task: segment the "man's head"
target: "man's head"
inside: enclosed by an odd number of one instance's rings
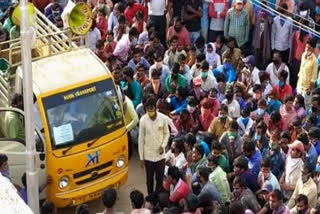
[[[298,212],[299,213],[300,213],[307,210],[308,208],[308,198],[307,196],[303,194],[299,194],[295,201],[296,203],[296,208]]]
[[[294,96],[286,96],[284,102],[286,111],[290,111],[294,110],[294,105],[293,107],[294,100]]]
[[[122,72],[120,67],[119,66],[115,67],[112,71],[112,75],[116,84],[120,84],[122,77]]]
[[[152,96],[147,99],[145,104],[144,107],[147,114],[151,119],[155,119],[156,117],[156,107],[157,101],[155,97],[153,96]]]
[[[282,61],[282,59],[281,55],[279,51],[275,51],[273,54],[273,63],[277,65],[280,65]]]
[[[173,27],[174,25],[174,29],[177,33],[181,32],[182,28],[183,28],[183,24],[180,17],[175,17],[174,19],[174,23]]]
[[[218,157],[211,154],[209,154],[207,158],[207,165],[206,167],[212,170],[214,170],[219,164],[219,155]]]
[[[308,151],[311,144],[309,142],[309,138],[307,133],[305,132],[301,132],[303,133],[298,134],[296,139],[302,143],[304,147],[304,151]]]
[[[177,138],[174,138],[174,139],[171,146],[171,152],[174,154],[179,154],[184,151],[184,147],[183,140],[180,136],[180,138],[175,137]]]
[[[137,43],[137,39],[139,35],[138,30],[137,32],[137,28],[133,27],[129,30],[129,39],[130,41],[132,46],[135,46]]]
[[[318,95],[313,95],[311,99],[311,109],[313,114],[317,114],[320,108],[320,96]]]
[[[227,47],[231,50],[233,50],[236,46],[236,42],[235,38],[231,37],[230,37],[227,42]]]
[[[184,147],[186,151],[191,151],[196,143],[196,139],[195,135],[191,132],[187,133],[184,137]]]
[[[214,140],[211,145],[211,155],[218,157],[220,157],[220,156],[222,153],[222,146],[218,141]]]
[[[170,167],[169,167],[167,175],[167,181],[171,184],[176,185],[179,180],[180,180],[181,176],[180,172],[178,167],[174,166]]]
[[[135,63],[136,64],[140,62],[141,58],[141,50],[139,48],[135,48],[133,51],[133,59]]]
[[[8,158],[6,154],[0,154],[0,173],[9,172]]]
[[[230,206],[229,210],[229,214],[245,214],[245,209],[241,202],[239,201],[235,201],[237,202],[233,202]]]
[[[200,180],[201,184],[204,184],[208,182],[210,173],[211,173],[210,169],[206,167],[199,167],[197,170],[197,178],[199,182]]]
[[[131,206],[132,204],[133,209],[139,209],[143,207],[144,203],[144,197],[143,193],[138,190],[133,190],[130,194]]]
[[[236,177],[233,182],[233,191],[235,196],[238,197],[242,194],[243,190],[245,190],[246,186],[246,185],[245,181],[243,177]]]
[[[175,35],[173,35],[170,39],[169,41],[170,45],[170,47],[172,50],[176,50],[177,46],[178,37]]]
[[[196,163],[200,161],[203,158],[204,154],[204,149],[200,144],[196,144],[193,149],[192,152],[192,161]]]
[[[282,4],[281,2],[279,9],[278,7],[278,12],[285,16],[288,16],[289,14],[288,10],[288,6],[287,3],[283,2]]]
[[[134,78],[134,72],[132,68],[128,66],[127,66],[123,68],[123,79],[127,82],[129,82],[133,80]]]
[[[104,206],[107,210],[111,210],[114,206],[116,202],[117,198],[117,193],[115,189],[110,187],[110,188],[107,189],[103,192],[102,197],[102,201]]]
[[[241,11],[243,8],[244,4],[243,0],[236,0],[236,2],[235,7],[236,11]]]
[[[283,86],[284,84],[287,80],[288,76],[288,72],[285,70],[281,70],[279,74],[279,81],[282,81],[283,82]],[[281,88],[280,82],[279,85]]]
[[[308,39],[306,47],[306,51],[308,56],[310,56],[313,52],[314,54],[314,50],[316,47],[316,41],[315,39],[311,37],[311,38]]]
[[[246,157],[250,158],[251,157],[255,154],[256,150],[256,148],[255,143],[251,140],[246,140],[243,142],[242,149],[242,150]]]
[[[121,14],[122,9],[122,5],[120,1],[119,3],[116,3],[114,7],[113,11],[116,17],[119,17]]]
[[[296,140],[291,144],[289,144],[289,149],[290,147],[291,151],[290,153],[292,158],[294,159],[301,158],[303,154],[304,150],[304,146],[303,146],[302,142],[301,142],[297,140]]]
[[[276,189],[272,191],[269,196],[269,200],[270,208],[271,210],[275,210],[279,208],[282,205],[283,201],[283,196],[281,190]]]
[[[244,174],[248,169],[248,161],[246,157],[242,155],[242,156],[237,157],[234,161],[233,165],[234,169],[234,172],[236,176],[240,176]]]
[[[266,159],[263,159],[261,163],[261,167],[260,172],[261,170],[262,175],[265,180],[269,178],[271,170],[271,162],[269,158],[264,158]]]

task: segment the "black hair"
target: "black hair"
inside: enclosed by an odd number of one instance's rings
[[[151,69],[151,78],[155,78],[153,77],[159,78],[160,76],[159,72],[156,68],[152,68],[154,69]]]
[[[211,172],[209,168],[205,167],[199,167],[198,170],[200,176],[206,181],[210,180],[209,179],[209,176]]]
[[[262,121],[257,124],[256,129],[262,129],[262,130],[264,134],[267,130],[267,126],[265,122],[264,121],[263,119]]]
[[[281,190],[277,189],[273,190],[270,194],[271,197],[276,197],[279,201],[283,201],[283,195]]]
[[[195,144],[194,148],[201,156],[202,158],[204,155],[204,150],[203,146],[202,146],[199,144]]]
[[[288,140],[290,143],[291,139],[291,135],[289,131],[283,131],[282,133],[281,131],[280,138],[284,138]]]
[[[196,139],[195,135],[191,132],[187,133],[184,137],[184,141],[187,142],[185,143],[192,147],[196,144]]]
[[[206,58],[205,54],[201,53],[198,53],[196,56],[196,60],[197,62],[201,62],[206,59]]]
[[[222,145],[216,140],[214,140],[211,145],[211,150],[214,150],[212,149],[222,151]]]
[[[128,66],[127,66],[123,68],[123,74],[131,78],[132,80],[134,77],[134,72],[132,68]]]
[[[252,88],[253,92],[256,92],[257,90],[261,90],[262,88],[260,84],[254,84],[253,89]]]
[[[177,60],[179,62],[183,60],[186,60],[186,56],[183,54],[179,54]]]
[[[302,126],[302,122],[299,118],[295,118],[292,123],[293,126],[296,127]]]
[[[283,78],[285,82],[287,80],[288,76],[288,72],[287,71],[283,69],[283,70],[280,71],[279,76]]]
[[[240,201],[236,201],[232,203],[231,202],[229,210],[229,214],[243,214],[245,213],[245,209],[241,202]]]
[[[271,121],[274,123],[276,123],[280,121],[281,120],[281,116],[279,112],[277,111],[273,111],[270,116]]]
[[[312,127],[310,128],[308,133],[310,137],[318,139],[320,139],[320,128],[316,127]]]
[[[172,73],[177,74],[179,73],[180,69],[180,65],[178,63],[174,63],[171,70],[172,70]]]
[[[284,103],[291,102],[289,101],[293,102],[294,100],[294,96],[288,95],[290,96],[286,96],[284,102]]]
[[[313,48],[317,47],[316,46],[316,42],[317,44],[316,40],[317,39],[315,39],[311,37],[310,37],[307,42],[307,44],[311,46]]]
[[[115,205],[117,198],[117,193],[115,189],[110,187],[104,191],[102,195],[102,199],[103,205],[107,208],[111,208]]]
[[[167,175],[171,177],[177,181],[181,178],[181,175],[178,167],[174,166],[170,167],[169,167]]]
[[[174,35],[170,38],[169,43],[171,44],[174,40],[177,41],[178,39],[179,38],[175,35]]]
[[[223,111],[227,113],[228,115],[228,106],[225,104],[221,104],[219,108],[219,111]]]
[[[297,135],[297,140],[303,143],[303,145],[307,145],[305,146],[309,145],[309,141],[308,134],[304,132]]]
[[[187,95],[187,89],[186,88],[182,86],[178,86],[176,90],[181,97],[185,98]]]
[[[205,41],[204,37],[200,35],[197,39],[196,38],[195,44],[197,47],[202,46],[206,45],[205,44]]]
[[[137,28],[133,27],[129,30],[129,35],[134,36],[138,36],[139,34]]]
[[[157,101],[155,97],[153,95],[151,98],[151,96],[146,100],[145,107],[145,108],[150,107],[150,108],[155,107],[156,107]]]
[[[125,23],[126,21],[126,19],[124,15],[122,13],[118,18],[118,23]]]
[[[233,185],[238,185],[242,188],[246,188],[246,183],[244,177],[237,176],[233,181]]]
[[[144,203],[144,197],[143,193],[138,190],[133,190],[130,194],[130,198],[132,205],[134,209],[139,209],[143,207]]]
[[[232,42],[236,43],[234,44],[237,45],[236,40],[234,37],[229,37],[227,40],[227,44],[231,42]]]
[[[219,75],[218,73],[217,80],[218,84],[220,82],[224,82],[225,83],[226,82],[226,78],[225,78],[224,74],[220,73]]]
[[[220,157],[211,155],[210,153],[207,158],[208,161],[213,162],[214,165],[219,165],[219,161]]]
[[[8,161],[8,158],[6,154],[1,154],[0,152],[0,166],[1,168],[2,164]]]
[[[299,104],[300,104],[301,107],[305,108],[305,102],[304,98],[301,94],[297,94],[295,97],[295,99],[297,99]]]
[[[162,212],[164,208],[168,208],[169,206],[169,194],[164,192],[162,192],[158,194],[159,200],[159,207]]]
[[[238,157],[234,160],[233,166],[243,169],[247,170],[248,168],[248,162],[247,158],[242,155]]]
[[[243,143],[243,150],[247,152],[254,152],[256,149],[255,143],[250,139],[246,139]]]
[[[200,64],[201,69],[206,70],[210,69],[209,68],[209,63],[205,60],[203,60]]]
[[[308,197],[307,196],[303,194],[299,194],[296,199],[295,201],[297,205],[298,202],[303,202],[305,206],[308,206]]]
[[[261,169],[263,167],[267,168],[271,168],[271,163],[270,158],[264,158],[261,162]]]
[[[250,116],[251,109],[250,111],[250,109],[247,105],[246,107],[242,109],[241,114],[243,117],[247,117]]]
[[[239,126],[236,120],[232,120],[230,123],[230,129],[238,130]]]
[[[55,206],[53,202],[47,200],[43,202],[41,209],[41,214],[53,214],[55,210]]]
[[[89,214],[90,210],[89,211],[89,206],[86,204],[81,204],[77,206],[75,212],[75,214]]]
[[[176,147],[179,151],[179,153],[183,152],[184,150],[184,145],[182,137],[177,137],[173,139],[174,140],[172,141],[176,143]]]
[[[98,49],[104,46],[104,42],[102,40],[98,40],[96,44],[96,48],[98,48]]]

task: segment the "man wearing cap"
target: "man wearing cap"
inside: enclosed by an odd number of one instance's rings
[[[242,48],[248,40],[249,39],[249,35],[250,25],[249,16],[246,10],[243,9],[243,0],[236,0],[235,2],[235,6],[230,9],[229,10],[226,17],[224,25],[224,36],[228,39],[229,37],[233,37],[237,40],[238,47]]]
[[[301,175],[301,169],[303,165],[303,161],[302,158],[304,150],[304,146],[303,145],[300,141],[296,140],[291,144],[289,144],[290,152],[286,160],[285,169],[283,174],[280,179],[280,186],[284,193],[287,198],[290,198],[295,188],[296,184],[299,179]]]
[[[244,73],[243,74],[244,77],[250,79],[251,77],[253,85],[258,84],[260,84],[259,74],[260,70],[255,66],[255,59],[253,55],[250,55],[245,58],[242,59],[243,63],[247,66],[250,72],[250,74]]]

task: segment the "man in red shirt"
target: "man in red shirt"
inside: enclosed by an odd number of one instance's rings
[[[188,30],[183,26],[182,22],[180,17],[175,17],[174,20],[174,25],[170,27],[169,28],[167,34],[167,41],[171,41],[169,40],[173,37],[172,36],[176,35],[178,38],[177,42],[177,46],[180,46],[184,48],[190,45],[190,38]]]
[[[292,89],[290,85],[286,83],[287,77],[288,79],[288,72],[284,70],[282,70],[279,74],[279,83],[274,85],[274,89],[277,95],[277,96],[281,102],[283,102],[286,96],[291,96],[292,94]]]
[[[148,17],[147,10],[141,4],[137,3],[133,0],[127,0],[127,5],[128,5],[124,12],[124,14],[130,26],[133,24],[133,20],[138,11],[141,11],[144,15],[144,20],[147,21]]]

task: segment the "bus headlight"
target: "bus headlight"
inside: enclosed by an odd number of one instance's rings
[[[119,168],[123,167],[125,163],[125,159],[124,156],[120,156],[117,161],[116,164],[117,168]]]
[[[69,183],[69,178],[66,176],[64,176],[60,178],[59,183],[60,184],[58,184],[60,189],[63,189],[67,187]]]

